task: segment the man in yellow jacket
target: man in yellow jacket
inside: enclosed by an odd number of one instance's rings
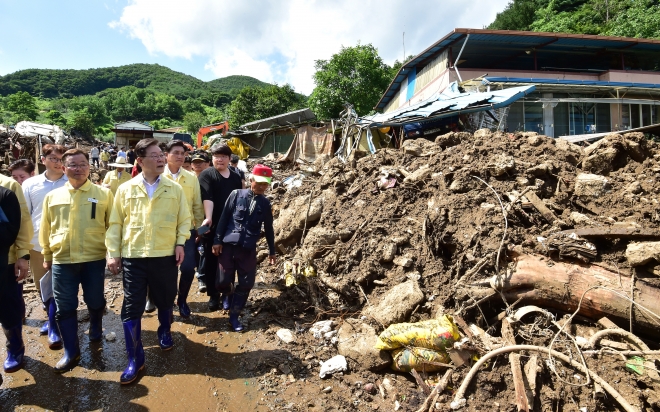
[[[31,217],[27,208],[27,204],[20,185],[15,180],[0,174],[0,186],[10,190],[16,195],[20,208],[20,226],[17,238],[9,250],[6,270],[1,272],[0,289],[0,323],[6,338],[7,354],[3,367],[6,373],[12,373],[22,368],[24,359],[24,345],[22,337],[22,321],[24,309],[24,303],[19,282],[27,277],[28,271],[29,252],[32,248],[31,242],[33,231]]]
[[[109,225],[113,196],[109,189],[97,186],[89,180],[90,166],[88,154],[79,149],[72,149],[65,152],[61,158],[68,181],[64,186],[48,193],[44,200],[39,236],[39,240],[44,258],[44,268],[51,270],[54,296],[57,308],[56,318],[64,348],[63,356],[53,369],[60,374],[74,367],[80,358],[80,351],[77,314],[79,286],[82,286],[84,300],[87,305],[90,317],[89,341],[97,342],[102,339],[102,317],[105,306],[104,291],[104,284],[106,257],[105,234]]]
[[[110,218],[110,224],[106,237],[106,244],[109,254],[108,267],[115,275],[123,266],[123,281],[124,297],[121,314],[124,330],[128,360],[128,364],[119,381],[124,384],[133,382],[144,365],[144,352],[141,340],[141,321],[147,298],[147,286],[151,298],[158,310],[159,327],[157,332],[160,349],[167,350],[172,349],[173,343],[170,329],[172,321],[172,308],[177,291],[177,267],[184,261],[184,244],[190,236],[191,219],[185,194],[180,185],[169,179],[161,177],[166,161],[156,139],[142,139],[136,146],[137,161],[142,170],[140,174],[118,188]]]
[[[108,172],[105,176],[103,182],[103,187],[110,189],[113,195],[116,194],[117,188],[122,184],[128,181],[132,178],[130,170],[126,168],[132,168],[131,164],[128,164],[125,157],[118,157],[115,163],[111,163],[108,165],[116,168],[117,169]]]
[[[197,236],[197,229],[201,224],[204,219],[204,210],[202,202],[200,185],[198,179],[194,174],[183,169],[183,165],[187,149],[183,142],[179,140],[172,140],[166,145],[167,162],[163,175],[181,185],[185,194],[189,209],[192,213],[192,223],[190,229],[190,237],[186,242],[184,246],[185,257],[183,262],[180,267],[181,276],[179,282],[177,304],[180,316],[187,319],[191,313],[190,309],[187,303],[187,296],[190,290],[194,278],[197,252],[195,245],[195,240]]]

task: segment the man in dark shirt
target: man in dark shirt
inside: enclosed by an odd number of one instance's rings
[[[221,217],[218,223],[212,251],[218,258],[219,263],[217,289],[224,293],[230,293],[234,279],[238,274],[238,283],[230,299],[229,320],[232,329],[237,332],[241,332],[244,328],[238,318],[247,300],[255,281],[257,261],[256,256],[256,246],[261,234],[261,228],[263,224],[269,249],[269,264],[276,264],[272,209],[269,200],[263,195],[271,182],[273,170],[266,166],[259,164],[254,167],[250,180],[250,189],[236,190],[232,192],[224,206]]]
[[[233,190],[242,188],[242,182],[240,176],[228,168],[232,151],[227,145],[217,144],[211,148],[213,165],[200,173],[199,178],[205,216],[202,226],[207,226],[211,229],[201,238],[204,245],[204,258],[205,264],[203,281],[207,286],[207,293],[210,297],[208,305],[211,312],[219,309],[220,299],[220,293],[215,287],[218,268],[218,257],[212,253],[213,239],[222,211],[227,199]],[[223,295],[223,301],[228,308],[228,295]]]
[[[245,172],[238,167],[238,164],[240,159],[238,155],[234,154],[232,154],[230,160],[230,164],[229,169],[235,172],[240,176],[243,183],[243,188],[246,188],[245,182],[246,182]]]

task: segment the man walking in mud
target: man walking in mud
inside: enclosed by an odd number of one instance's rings
[[[213,166],[203,171],[199,176],[205,215],[205,219],[201,226],[210,226],[210,230],[203,238],[205,268],[204,269],[204,279],[209,297],[208,307],[210,311],[219,310],[220,294],[215,287],[218,264],[217,256],[212,253],[214,234],[224,206],[228,197],[233,190],[242,189],[242,182],[240,176],[228,168],[232,151],[227,145],[217,144],[211,148]],[[222,299],[223,309],[229,310],[229,294],[223,292]]]
[[[212,250],[214,255],[218,256],[219,263],[217,288],[224,294],[230,294],[236,274],[238,275],[238,283],[230,299],[229,320],[232,329],[237,332],[242,332],[244,328],[238,318],[247,300],[255,281],[257,261],[256,256],[256,245],[261,235],[261,229],[263,224],[269,249],[269,261],[271,265],[276,263],[272,210],[270,202],[264,195],[271,182],[273,170],[266,166],[259,164],[254,167],[250,179],[250,189],[234,190],[230,195],[225,205],[218,223]]]
[[[28,261],[25,257],[32,247],[30,241],[33,233],[32,224],[20,185],[13,179],[0,174],[0,187],[11,193],[0,193],[0,207],[3,211],[0,217],[0,323],[6,338],[6,349],[7,355],[2,368],[7,373],[12,373],[19,370],[23,367],[25,349],[22,334],[22,321],[24,309],[24,303],[19,282],[26,278],[28,271]],[[16,200],[19,207],[19,214],[16,213]]]
[[[43,200],[50,191],[64,186],[67,180],[62,165],[62,156],[66,150],[64,146],[47,144],[42,149],[41,161],[46,167],[45,172],[29,178],[23,182],[22,189],[26,201],[28,213],[31,215],[34,232],[33,237],[33,248],[27,257],[31,260],[31,269],[36,289],[40,292],[40,281],[47,272],[43,265],[43,257],[39,243],[39,231],[41,218],[43,211]],[[49,349],[59,349],[62,345],[59,330],[56,323],[56,303],[54,298],[50,298],[44,304],[49,319],[41,326],[40,335],[48,334]]]
[[[68,181],[64,186],[46,194],[39,235],[39,240],[43,249],[44,268],[52,270],[53,290],[57,308],[56,318],[64,348],[63,356],[53,369],[60,374],[73,368],[80,359],[80,351],[77,314],[79,285],[82,286],[84,300],[88,308],[90,319],[89,340],[96,343],[102,339],[102,319],[105,306],[104,285],[106,258],[105,236],[109,221],[113,198],[112,192],[108,189],[94,184],[88,179],[90,172],[90,164],[86,153],[78,149],[71,149],[64,153],[62,160]]]
[[[144,352],[141,340],[141,321],[147,298],[147,286],[151,299],[158,310],[159,326],[157,332],[159,345],[162,350],[170,350],[174,345],[171,333],[172,308],[177,292],[177,268],[184,260],[184,244],[190,235],[191,219],[185,194],[180,185],[170,179],[161,177],[166,163],[166,157],[161,150],[157,139],[143,139],[136,145],[135,150],[142,172],[118,188],[115,198],[106,239],[106,245],[109,253],[108,266],[111,272],[115,274],[122,268],[124,297],[121,314],[129,363],[119,379],[122,384],[132,383],[144,366]]]
[[[198,179],[194,174],[183,169],[183,165],[187,149],[182,141],[178,140],[173,140],[168,143],[166,148],[167,164],[162,175],[176,182],[182,187],[185,194],[189,209],[192,214],[192,223],[190,229],[190,238],[185,242],[184,249],[185,255],[184,260],[180,267],[181,276],[179,282],[177,304],[180,316],[184,318],[190,317],[191,312],[187,302],[187,297],[193,281],[195,272],[197,249],[195,245],[197,234],[196,228],[200,227],[204,217],[204,211]]]

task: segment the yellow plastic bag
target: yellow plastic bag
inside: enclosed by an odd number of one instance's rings
[[[432,349],[437,351],[452,347],[454,342],[460,339],[458,329],[450,315],[444,315],[438,319],[435,319],[413,323],[403,323],[391,325],[384,331],[380,335],[375,347],[376,349],[387,350],[391,350],[403,347],[414,347]]]
[[[407,348],[395,349],[392,353],[393,363],[392,361],[391,367],[393,370],[401,372],[409,372],[413,369],[419,371],[434,372],[444,368],[433,363],[442,363],[446,364],[450,362],[449,356],[445,352],[429,349],[412,347],[414,348]]]
[[[232,151],[232,153],[238,155],[241,160],[247,159],[249,155],[249,147],[242,142],[240,138],[234,137],[227,141],[227,145]]]
[[[285,283],[286,287],[290,287],[299,284],[303,277],[306,278],[318,276],[316,270],[310,263],[302,268],[300,267],[301,265],[297,262],[292,262],[288,261],[284,263],[283,267]]]

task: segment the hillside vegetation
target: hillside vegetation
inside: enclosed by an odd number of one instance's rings
[[[70,97],[95,94],[110,88],[120,88],[126,86],[135,86],[174,96],[178,99],[197,98],[213,92],[222,93],[234,96],[245,87],[263,87],[269,84],[248,76],[231,76],[206,82],[157,64],[131,64],[126,66],[81,70],[26,69],[0,77],[0,95],[7,95],[22,91],[45,98]]]
[[[488,27],[489,29],[534,31],[545,32],[556,32],[656,39],[660,38],[660,0],[512,0]]]

